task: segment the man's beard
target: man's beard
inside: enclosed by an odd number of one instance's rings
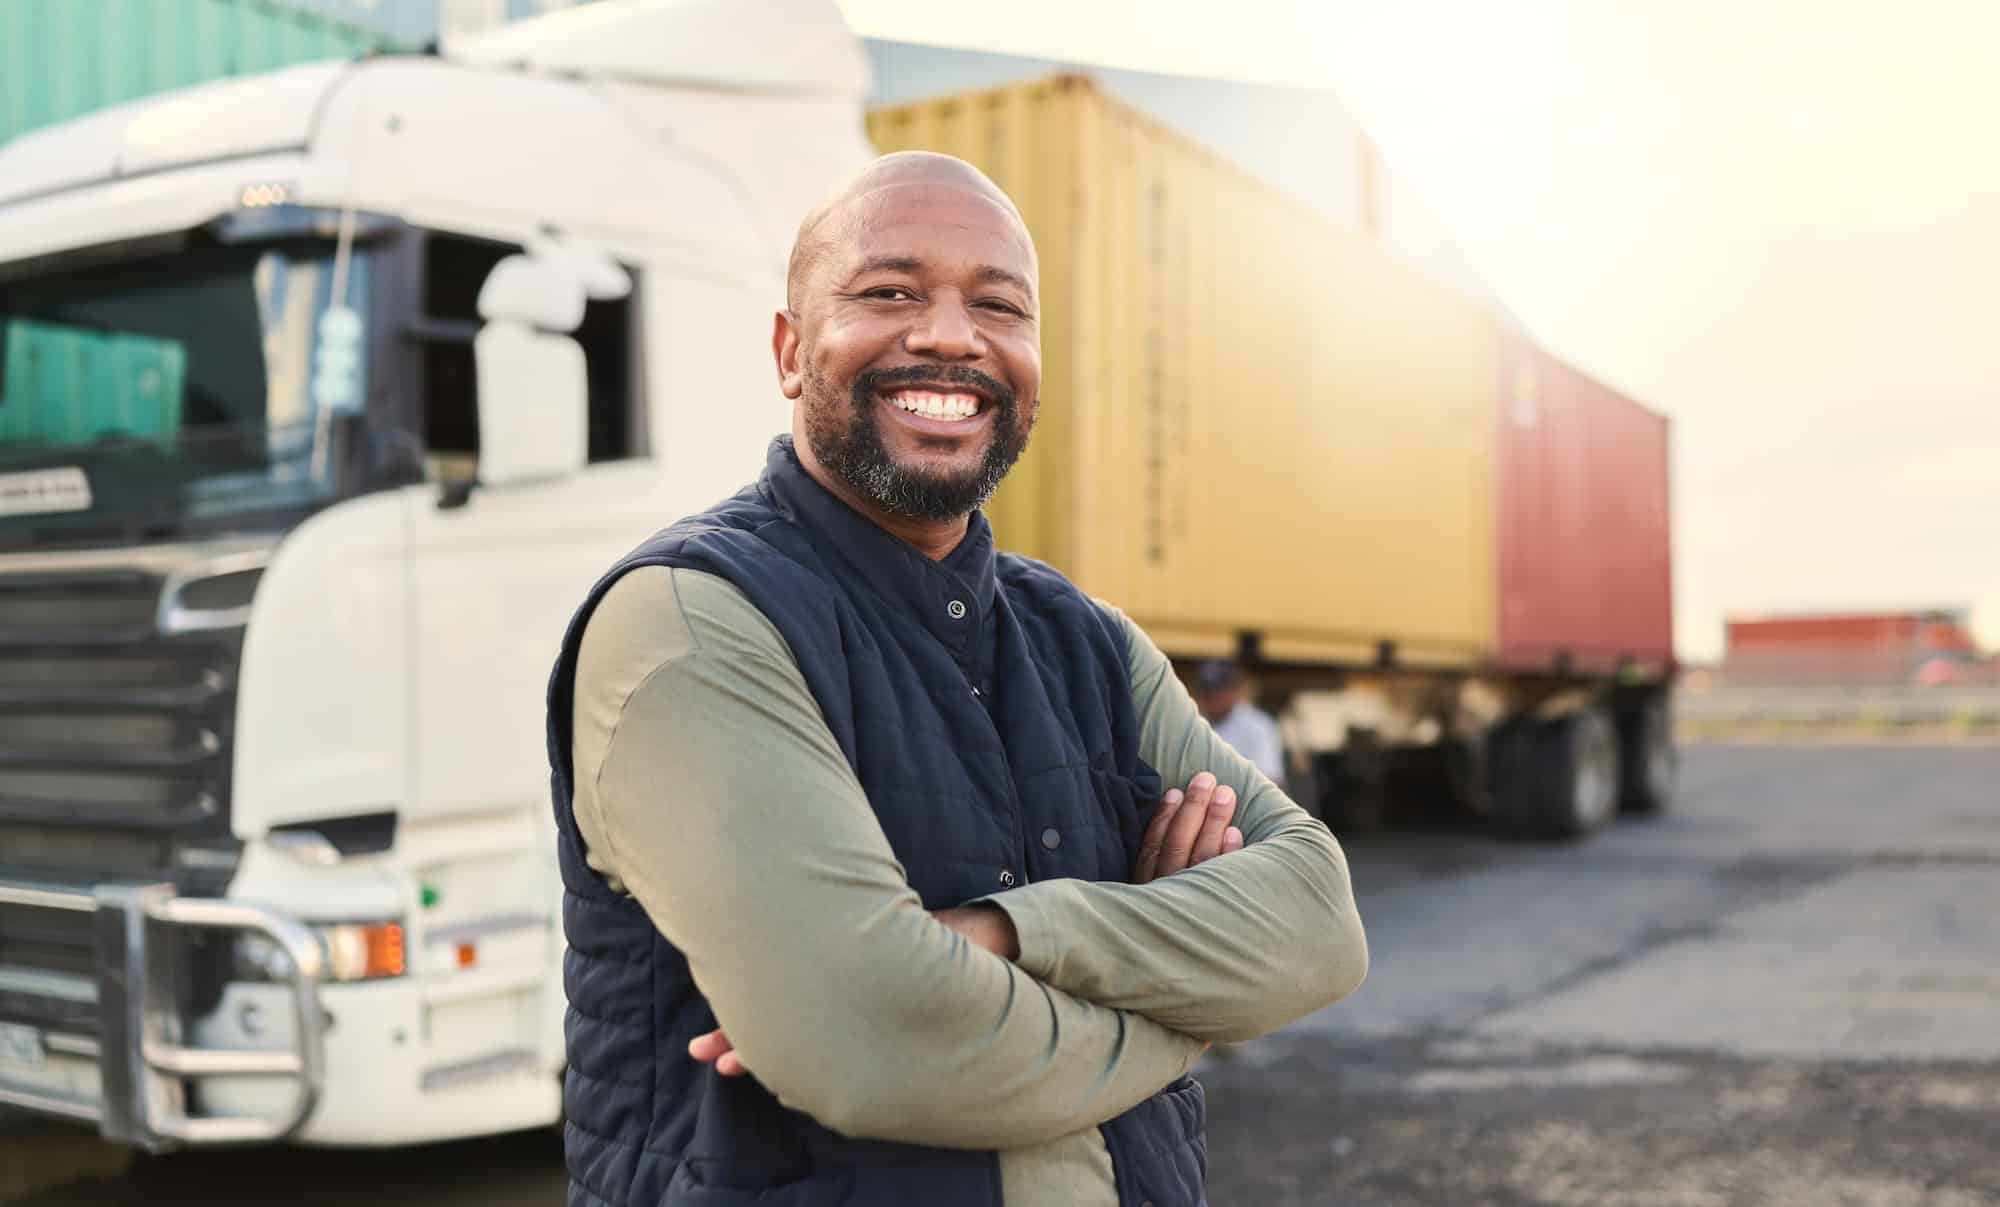
[[[1027,447],[1028,433],[1020,428],[1015,392],[996,380],[965,366],[914,366],[862,372],[852,384],[852,417],[842,426],[827,383],[815,373],[807,376],[806,436],[816,458],[863,497],[888,513],[912,519],[947,520],[965,515],[983,505]],[[935,474],[897,464],[884,445],[876,416],[877,392],[905,385],[928,385],[940,382],[973,388],[981,392],[980,408],[996,410],[989,441],[978,467],[958,474]]]

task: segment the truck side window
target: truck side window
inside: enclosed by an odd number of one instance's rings
[[[422,317],[413,332],[423,345],[426,451],[444,478],[468,477],[478,449],[477,402],[472,340],[479,328],[477,293],[495,264],[521,249],[509,243],[432,232],[425,239],[421,285]],[[635,289],[626,298],[588,303],[581,326],[571,335],[585,352],[589,414],[588,455],[591,462],[621,459],[644,454],[643,394],[638,386],[635,300],[640,286],[635,274]]]

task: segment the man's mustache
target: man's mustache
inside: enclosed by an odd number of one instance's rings
[[[854,394],[858,401],[881,390],[904,386],[934,384],[947,384],[972,388],[1003,409],[1011,409],[1016,401],[1014,391],[996,379],[967,366],[934,366],[918,364],[887,369],[865,370],[854,379]]]

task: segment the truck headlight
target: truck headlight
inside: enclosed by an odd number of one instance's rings
[[[404,932],[401,922],[318,925],[310,927],[321,948],[323,979],[340,982],[387,978],[404,975],[407,971]],[[291,963],[282,947],[262,934],[246,933],[237,938],[233,961],[236,979],[273,982],[288,977]]]
[[[321,943],[326,959],[326,976],[332,980],[349,981],[401,976],[406,972],[406,958],[403,926],[399,922],[373,924],[345,924],[313,928]]]

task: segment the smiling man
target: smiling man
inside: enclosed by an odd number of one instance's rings
[[[566,1142],[573,1204],[1177,1207],[1203,1203],[1204,1103],[1188,1072],[1209,1041],[1253,1038],[1353,991],[1365,974],[1367,953],[1342,854],[1330,835],[1210,732],[1162,653],[1115,608],[1090,600],[1048,566],[997,552],[980,507],[1026,447],[1041,398],[1036,258],[1010,199],[968,164],[942,156],[906,153],[879,160],[802,223],[772,349],[793,420],[758,481],[711,511],[676,523],[612,568],[578,611],[550,685],[550,738],[570,949]]]

